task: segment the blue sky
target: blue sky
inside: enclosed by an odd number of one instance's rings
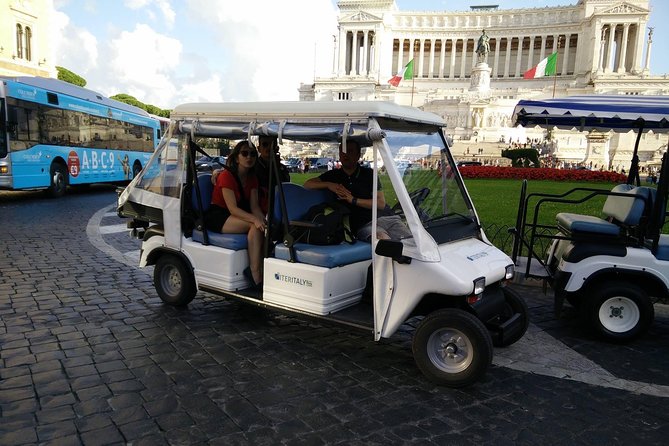
[[[332,61],[332,36],[336,31],[337,0],[53,0],[56,11],[52,33],[56,65],[64,66],[87,79],[87,87],[107,95],[123,92],[133,95],[141,101],[170,109],[179,103],[198,101],[297,100],[299,83],[312,83],[314,75],[329,75]],[[501,9],[572,5],[578,0],[500,0],[496,1],[426,0],[395,0],[400,10],[467,10],[469,5],[498,3]],[[650,0],[651,14],[650,26],[655,26],[651,68],[652,74],[669,73],[669,59],[662,55],[658,43],[667,41],[668,31],[657,25],[669,20],[669,0]]]

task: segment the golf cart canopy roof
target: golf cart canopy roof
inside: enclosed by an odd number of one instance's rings
[[[444,126],[444,121],[438,115],[410,107],[401,106],[390,102],[372,101],[341,101],[337,102],[311,101],[295,101],[293,102],[260,102],[238,103],[190,103],[180,105],[174,108],[171,114],[172,119],[197,116],[205,120],[224,120],[246,118],[250,121],[272,121],[277,120],[300,121],[347,120],[354,121],[365,120],[370,117],[394,119],[434,125],[439,127]]]
[[[538,126],[546,128],[556,127],[564,129],[575,129],[581,131],[592,131],[590,130],[625,132],[632,130],[650,131],[665,133],[669,131],[669,96],[602,95],[585,95],[541,100],[520,100],[514,110],[513,119],[514,125],[521,125],[525,127]]]

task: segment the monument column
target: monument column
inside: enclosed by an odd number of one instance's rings
[[[499,45],[500,39],[499,37],[495,37],[495,54],[494,59],[492,65],[492,77],[497,77],[497,73],[500,71],[498,70],[499,64]]]
[[[625,22],[624,26],[620,56],[618,68],[617,73],[626,73],[627,71],[626,65],[627,49],[629,29],[630,24]]]
[[[530,39],[529,48],[528,61],[527,66],[527,70],[531,69],[534,65],[533,64],[533,57],[535,41],[535,36],[531,36]]]
[[[350,75],[354,76],[358,74],[357,59],[358,48],[358,44],[357,39],[358,41],[357,31],[352,31],[352,35],[351,56],[351,68]]]
[[[453,79],[455,75],[455,60],[457,44],[457,39],[453,38],[452,37],[451,42],[450,60],[449,77],[451,79]]]
[[[465,79],[466,75],[465,72],[466,62],[467,48],[468,39],[464,38],[463,39],[463,45],[461,53],[461,66],[459,79]]]
[[[606,53],[606,61],[604,70],[607,74],[612,71],[613,59],[612,51],[614,42],[614,36],[615,32],[616,24],[612,23],[609,26],[609,30],[608,43]]]
[[[441,46],[440,49],[440,56],[439,73],[438,77],[440,78],[444,78],[445,62],[445,57],[446,39],[441,38],[440,41]]]
[[[400,73],[404,66],[403,59],[403,46],[404,38],[400,36],[399,41],[398,58],[397,62],[396,73]]]
[[[648,41],[646,55],[644,70],[643,69],[644,74],[645,74],[649,73],[650,69],[650,60],[652,45],[652,37],[654,28],[650,27],[649,30],[648,37]]]
[[[560,75],[567,75],[568,71],[568,61],[569,57],[570,41],[571,34],[567,32],[565,36],[565,41],[562,68]]]
[[[540,52],[539,61],[542,61],[545,57],[545,49],[547,37],[546,35],[542,35],[541,38],[541,45]]]
[[[344,76],[346,69],[346,63],[347,41],[347,32],[340,27],[339,29],[338,50],[338,58],[337,71],[338,77]]]
[[[505,61],[504,72],[504,78],[509,78],[510,62],[511,42],[511,38],[507,38],[506,45]]]
[[[641,61],[643,50],[643,45],[644,41],[646,24],[644,21],[636,25],[636,47],[634,51],[634,55],[633,70],[636,74],[641,72]]]
[[[429,59],[428,78],[432,78],[434,74],[435,50],[435,45],[436,39],[433,38],[429,40],[431,45]]]
[[[424,55],[424,51],[425,39],[421,38],[420,41],[420,45],[419,60],[417,76],[418,78],[422,78],[423,77]]]
[[[516,62],[514,77],[518,77],[520,76],[521,64],[522,54],[524,41],[524,37],[522,36],[518,38],[518,46]]]
[[[368,75],[369,57],[369,31],[366,29],[363,33],[363,43],[362,66],[361,74]]]
[[[606,30],[603,25],[601,30],[600,49],[599,59],[597,71],[600,73],[603,72],[604,62],[605,56],[606,34]]]

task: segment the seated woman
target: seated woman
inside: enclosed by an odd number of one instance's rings
[[[264,240],[265,222],[258,200],[258,180],[255,174],[255,166],[258,154],[255,148],[250,145],[245,139],[236,145],[227,159],[227,167],[217,176],[212,195],[212,203],[207,216],[207,229],[217,232],[247,234],[249,262],[250,268],[244,271],[245,275],[257,286],[262,282],[262,249]]]

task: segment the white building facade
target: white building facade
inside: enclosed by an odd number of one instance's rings
[[[53,62],[51,45],[49,39],[50,16],[53,12],[53,0],[0,0],[0,75],[9,76],[26,76],[56,77],[56,69]]]
[[[454,141],[454,154],[460,158],[499,159],[500,150],[512,143],[550,139],[551,156],[563,163],[589,164],[594,168],[627,169],[631,158],[633,135],[586,135],[564,131],[546,132],[535,129],[511,128],[511,114],[518,99],[546,98],[589,93],[614,94],[669,94],[669,76],[652,76],[649,69],[652,50],[652,30],[647,27],[649,12],[649,0],[581,0],[570,6],[501,10],[495,6],[475,7],[463,12],[432,12],[400,11],[393,0],[339,0],[338,34],[334,38],[332,75],[316,78],[313,84],[300,86],[300,100],[389,100],[400,104],[416,106],[443,116]],[[643,165],[659,162],[660,148],[666,144],[666,138],[650,134],[642,139],[640,157]],[[537,79],[523,79],[523,73],[557,51],[556,75]],[[402,80],[397,88],[387,82],[394,75],[401,72],[411,59],[414,64],[414,79]],[[477,42],[484,29],[489,39],[489,51],[481,66],[476,53]]]

